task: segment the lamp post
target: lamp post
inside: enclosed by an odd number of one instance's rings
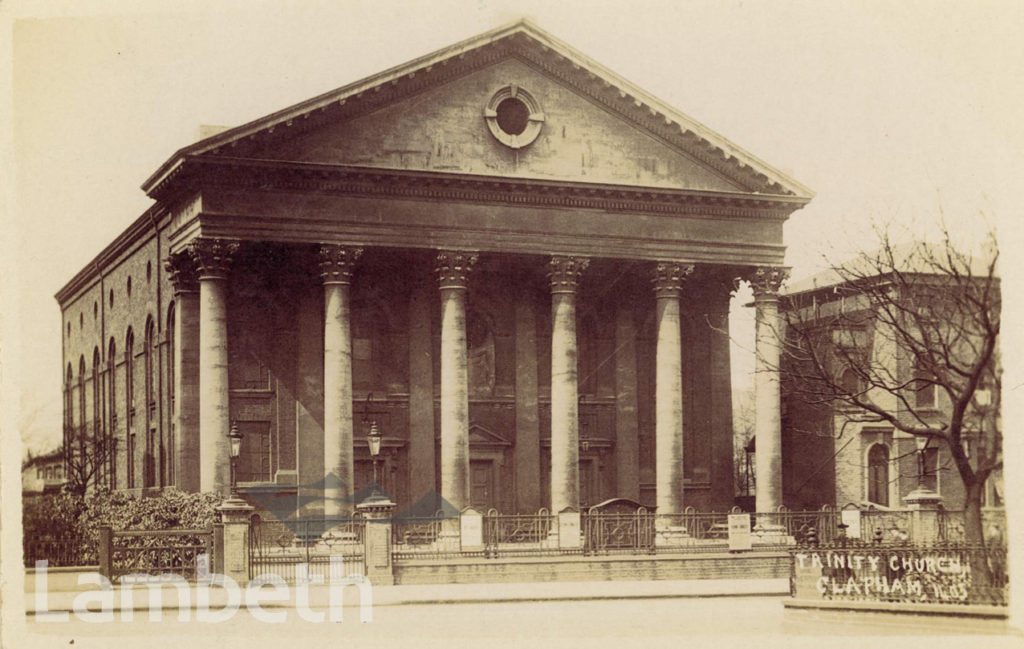
[[[922,491],[926,490],[925,479],[927,465],[925,452],[929,441],[928,437],[921,435],[915,436],[915,441],[918,452],[918,483],[917,488]]]
[[[378,478],[377,469],[377,461],[380,453],[382,437],[375,420],[371,425],[370,431],[367,437],[368,448],[373,464],[373,474],[374,494],[377,493]]]
[[[230,450],[230,468],[231,472],[230,479],[230,492],[232,499],[238,499],[237,486],[236,478],[237,474],[236,464],[240,453],[241,443],[243,436],[238,430],[237,423],[233,421],[228,435],[230,443],[229,452]]]

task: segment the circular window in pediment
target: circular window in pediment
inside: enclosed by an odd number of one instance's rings
[[[544,115],[536,99],[528,92],[513,83],[498,90],[491,98],[484,110],[485,119],[492,134],[499,142],[513,149],[518,149],[530,144],[539,136],[544,120]]]

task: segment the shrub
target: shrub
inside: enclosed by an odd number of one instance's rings
[[[100,526],[108,526],[115,530],[160,530],[180,528],[207,529],[215,522],[217,515],[215,509],[223,498],[214,494],[186,493],[174,488],[168,488],[156,497],[137,497],[124,491],[100,491],[85,497],[65,493],[41,496],[25,502],[23,521],[26,565],[32,565],[36,559],[51,559],[51,565],[91,565],[98,561],[97,544]],[[58,541],[61,545],[60,557],[55,556]]]

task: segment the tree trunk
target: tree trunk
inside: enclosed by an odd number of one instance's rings
[[[970,564],[974,591],[971,595],[972,601],[987,601],[980,593],[986,593],[993,584],[993,575],[985,542],[981,509],[981,500],[984,483],[974,480],[965,484],[964,520],[966,540],[969,548]]]
[[[984,545],[984,536],[981,509],[983,483],[976,481],[964,484],[965,490],[964,512],[965,520],[965,534],[968,544]]]

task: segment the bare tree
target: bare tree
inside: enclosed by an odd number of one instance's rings
[[[83,496],[91,488],[109,487],[106,483],[110,475],[110,463],[115,457],[116,441],[103,434],[95,434],[89,425],[70,428],[66,432],[63,447],[65,474],[65,491]]]
[[[882,422],[923,442],[925,447],[946,446],[965,488],[965,529],[968,541],[983,542],[981,507],[985,481],[1002,466],[1002,435],[1000,417],[1001,372],[997,349],[1000,326],[1001,294],[997,270],[998,250],[991,232],[981,254],[974,256],[959,251],[946,230],[940,244],[894,245],[886,232],[880,232],[881,248],[833,268],[827,291],[792,289],[783,301],[782,376],[786,393],[807,403],[825,405],[855,421]]]

